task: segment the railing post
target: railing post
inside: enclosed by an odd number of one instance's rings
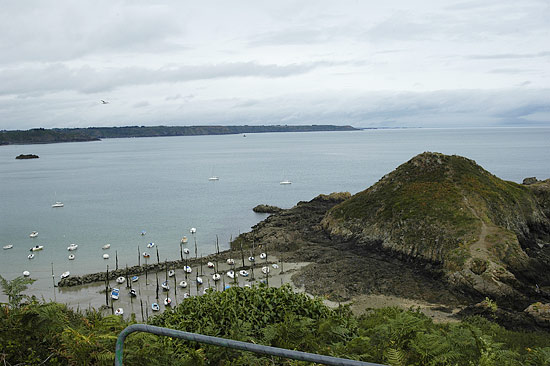
[[[123,347],[124,341],[129,334],[138,331],[150,333],[158,335],[185,339],[191,341],[229,348],[237,349],[257,353],[299,360],[338,366],[384,366],[384,365],[360,361],[346,359],[297,351],[274,347],[261,345],[228,339],[204,335],[142,324],[133,324],[124,329],[117,338],[115,354],[115,366],[123,366]]]

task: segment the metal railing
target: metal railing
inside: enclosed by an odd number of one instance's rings
[[[380,364],[366,362],[346,359],[279,348],[238,341],[176,330],[143,324],[133,324],[124,329],[117,338],[115,356],[115,366],[123,366],[123,345],[126,338],[131,333],[140,331],[168,337],[180,338],[191,341],[229,348],[252,352],[262,354],[287,358],[318,363],[329,365],[344,366],[385,366]]]

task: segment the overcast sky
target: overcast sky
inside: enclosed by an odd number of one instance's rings
[[[510,0],[420,1],[402,0],[264,1],[258,0],[182,1],[96,0],[16,1],[0,0],[0,129],[137,125],[266,124],[349,124],[360,127],[550,126],[550,2],[546,0]]]

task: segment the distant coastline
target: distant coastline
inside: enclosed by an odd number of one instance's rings
[[[156,137],[163,136],[180,136],[213,135],[284,132],[354,131],[361,130],[351,126],[321,125],[298,125],[294,126],[282,125],[251,126],[244,125],[242,126],[135,126],[113,127],[67,128],[60,128],[48,129],[40,128],[25,130],[0,131],[0,145],[41,144],[68,142],[98,141],[104,138]]]

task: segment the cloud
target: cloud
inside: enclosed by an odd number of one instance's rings
[[[543,51],[545,52],[529,53],[523,53],[525,54],[517,53],[491,54],[487,54],[483,55],[482,54],[465,56],[465,58],[472,59],[488,60],[503,59],[522,59],[535,58],[550,57],[550,51]]]
[[[15,95],[33,93],[57,92],[71,90],[83,93],[95,93],[108,91],[125,86],[180,82],[235,77],[252,77],[279,78],[306,73],[319,67],[331,64],[324,62],[313,62],[309,63],[280,65],[274,64],[260,64],[253,62],[236,62],[210,65],[190,65],[150,69],[139,67],[105,68],[101,69],[88,66],[76,68],[67,66],[60,63],[52,64],[42,67],[3,69],[0,75],[0,95]]]

